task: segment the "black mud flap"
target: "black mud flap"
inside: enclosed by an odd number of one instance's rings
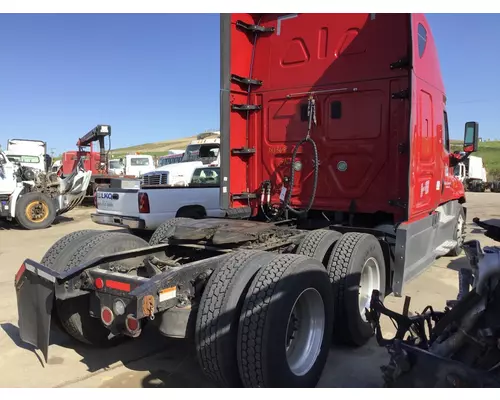
[[[18,311],[18,321],[20,337],[23,341],[32,345],[41,350],[47,363],[50,332],[51,316],[54,303],[56,278],[58,274],[46,267],[31,260],[26,260],[21,267],[15,277],[15,283]]]

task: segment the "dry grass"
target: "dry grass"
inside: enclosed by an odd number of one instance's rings
[[[188,144],[192,141],[196,139],[196,136],[189,137],[149,143],[133,146],[123,148],[113,149],[111,153],[113,158],[117,158],[126,154],[131,153],[139,152],[145,154],[160,156],[168,153],[168,151],[172,149],[181,150],[185,149]]]

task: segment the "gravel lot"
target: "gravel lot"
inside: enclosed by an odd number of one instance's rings
[[[43,366],[41,353],[20,341],[17,325],[17,307],[13,281],[14,275],[25,258],[30,258],[38,262],[53,243],[66,234],[81,229],[96,229],[107,230],[112,228],[97,225],[91,222],[89,215],[94,209],[83,207],[72,211],[50,228],[42,231],[25,231],[0,222],[0,350],[0,387],[211,387],[211,383],[204,378],[197,364],[192,345],[186,342],[164,338],[152,329],[146,329],[141,337],[113,349],[103,350],[90,349],[79,345],[58,331],[52,334],[48,365]],[[381,385],[379,366],[387,361],[386,351],[372,342],[361,349],[332,348],[319,387],[376,387]],[[443,309],[446,300],[456,298],[458,281],[456,270],[465,259],[445,258],[438,259],[432,267],[405,287],[405,294],[412,296],[411,311],[419,311],[429,304],[438,309]],[[477,216],[482,219],[500,218],[499,193],[468,193],[468,221]],[[468,238],[478,237],[483,245],[495,243],[481,234],[481,230],[469,223],[467,227]],[[389,297],[385,303],[397,312],[402,309],[403,298]],[[384,325],[387,332],[391,331],[391,325]]]

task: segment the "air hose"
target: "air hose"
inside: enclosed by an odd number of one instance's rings
[[[312,123],[316,124],[316,115],[315,100],[311,94],[308,99],[308,128],[306,137],[296,144],[292,153],[290,180],[288,190],[282,206],[282,210],[286,209],[297,215],[303,215],[310,211],[313,205],[316,196],[319,170],[319,159],[317,146],[311,136]],[[302,210],[297,210],[290,206],[291,198],[292,193],[295,181],[295,162],[299,148],[306,143],[310,143],[313,149],[313,155],[314,169],[312,193],[308,204],[306,208]]]

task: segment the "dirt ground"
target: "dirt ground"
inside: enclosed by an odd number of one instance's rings
[[[26,231],[0,223],[0,387],[209,387],[214,385],[203,376],[198,366],[192,344],[163,337],[153,329],[146,329],[141,337],[111,349],[90,349],[76,343],[65,335],[56,331],[52,333],[48,364],[44,366],[41,353],[20,341],[17,325],[17,305],[13,282],[15,273],[26,257],[38,261],[53,243],[66,234],[80,229],[112,229],[91,223],[89,215],[93,208],[79,208],[62,218],[51,228],[41,231]],[[381,387],[379,367],[387,362],[388,358],[386,351],[373,342],[359,349],[332,347],[328,362],[318,387]],[[438,309],[443,309],[446,300],[456,298],[458,282],[457,270],[464,261],[463,256],[455,259],[445,257],[438,260],[427,271],[405,286],[405,294],[412,297],[411,311],[420,311],[429,304]],[[499,193],[468,193],[468,221],[477,216],[482,219],[500,218]],[[495,243],[481,234],[481,230],[469,222],[467,226],[468,239],[478,238],[483,246]],[[397,311],[402,310],[403,298],[390,297],[385,300],[387,306]],[[393,332],[392,325],[385,323],[384,328],[387,335]]]

